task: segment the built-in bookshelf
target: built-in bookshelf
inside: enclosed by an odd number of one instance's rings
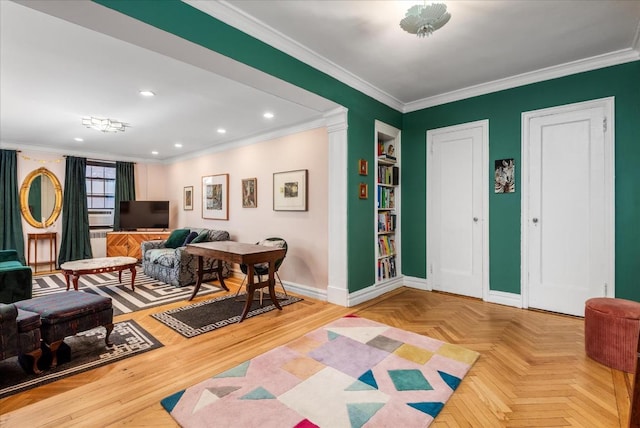
[[[375,187],[376,203],[375,235],[376,255],[376,282],[380,283],[394,279],[400,275],[400,218],[399,214],[400,208],[400,131],[397,129],[376,120],[375,129],[375,159],[376,183]]]

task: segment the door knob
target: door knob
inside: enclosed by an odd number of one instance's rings
[[[477,217],[473,217],[473,221],[476,222],[478,221],[478,218]]]
[[[533,223],[537,223],[538,222],[538,218],[533,217],[535,218],[532,219]]]

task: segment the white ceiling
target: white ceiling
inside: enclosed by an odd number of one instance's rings
[[[4,148],[34,146],[87,154],[102,158],[174,160],[256,137],[315,120],[337,106],[298,88],[178,39],[91,2],[27,2],[32,8],[1,0],[0,75],[0,142]],[[187,0],[184,1],[290,54],[401,111],[410,111],[436,104],[566,74],[640,59],[640,1],[447,1],[452,20],[430,38],[421,39],[402,31],[398,24],[408,7],[420,1],[331,1],[327,0],[285,1],[234,0],[226,2]],[[121,134],[103,134],[81,126],[81,117],[90,114],[129,122],[131,127]],[[152,89],[158,96],[149,99],[138,96],[138,89]],[[261,117],[265,110],[273,111],[277,117],[270,122]],[[219,126],[229,130],[223,137],[215,131]],[[74,136],[86,138],[82,143],[73,141]],[[181,150],[172,146],[177,142],[184,144]]]

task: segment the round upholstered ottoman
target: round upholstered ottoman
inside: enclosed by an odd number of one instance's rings
[[[636,365],[636,356],[640,331],[640,303],[628,300],[615,298],[593,298],[586,301],[585,310],[585,350],[587,355],[593,359],[609,367],[631,373],[635,373]]]

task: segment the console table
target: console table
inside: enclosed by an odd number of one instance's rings
[[[34,267],[34,273],[36,273],[39,264],[49,264],[49,271],[54,271],[57,263],[57,257],[56,253],[57,249],[57,232],[48,232],[46,233],[28,233],[27,258],[27,265]],[[49,241],[49,259],[44,261],[38,261],[38,241]],[[31,264],[31,243],[34,242],[34,260]]]
[[[159,240],[165,240],[169,237],[171,232],[167,232],[159,231],[155,232],[143,231],[118,231],[116,232],[108,232],[106,238],[106,253],[107,257],[113,257],[122,256],[133,257],[140,260],[142,259],[141,248],[141,243],[144,241]]]
[[[196,296],[201,284],[204,271],[203,266],[203,257],[219,260],[217,266],[217,277],[222,287],[227,290],[222,274],[222,261],[247,265],[247,281],[246,285],[247,297],[239,323],[244,320],[250,309],[252,302],[252,297],[255,291],[267,287],[273,304],[280,310],[282,310],[275,293],[275,261],[285,256],[286,249],[229,241],[216,241],[186,245],[187,252],[198,256],[197,281],[189,301]],[[258,263],[269,263],[268,280],[254,284],[254,266]]]

